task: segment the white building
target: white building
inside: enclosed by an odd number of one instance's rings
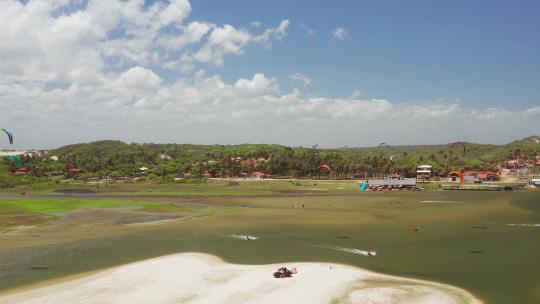
[[[430,165],[421,165],[417,167],[417,178],[415,178],[419,181],[430,181],[432,177],[432,170],[431,172],[432,166]]]

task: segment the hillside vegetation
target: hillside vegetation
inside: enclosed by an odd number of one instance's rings
[[[195,178],[206,176],[219,177],[250,175],[254,172],[263,172],[274,177],[319,178],[351,178],[355,176],[380,176],[394,174],[413,177],[418,164],[432,164],[435,173],[444,174],[456,170],[497,170],[509,160],[519,158],[523,164],[532,164],[540,153],[540,136],[532,136],[503,145],[465,143],[465,153],[462,145],[436,145],[386,146],[359,148],[320,149],[316,146],[310,148],[263,144],[218,145],[164,144],[129,144],[119,141],[108,140],[70,145],[49,151],[48,157],[39,158],[35,157],[25,159],[25,165],[33,176],[44,176],[51,172],[66,172],[73,168],[82,169],[83,174],[79,177],[90,178],[130,176],[137,175],[142,167],[148,167],[149,178],[165,178],[186,173]],[[17,170],[13,162],[4,161],[4,172]],[[54,161],[49,158],[54,155],[58,157],[59,161]]]

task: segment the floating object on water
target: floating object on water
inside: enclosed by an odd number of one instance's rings
[[[251,241],[252,240],[257,240],[258,238],[258,237],[250,235],[245,235],[231,234],[227,234],[229,235],[224,235],[225,237],[229,237],[238,239]]]
[[[420,230],[420,226],[418,225],[416,225],[414,229],[415,232],[419,232]]]
[[[336,236],[336,238],[343,239],[349,239],[352,237],[348,236]]]
[[[487,229],[487,227],[483,226],[474,226],[471,228],[476,229]]]

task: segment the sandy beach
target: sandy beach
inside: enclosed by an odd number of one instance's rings
[[[482,303],[469,293],[461,289],[447,285],[378,274],[350,266],[327,263],[292,263],[261,265],[239,265],[227,263],[212,255],[196,253],[181,253],[128,264],[67,281],[0,296],[0,303],[41,303],[165,303],[360,303]],[[299,272],[291,278],[279,279],[272,278],[272,274],[279,266],[296,267]]]

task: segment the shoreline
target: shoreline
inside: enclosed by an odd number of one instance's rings
[[[278,297],[285,297],[295,303],[468,303],[482,304],[480,300],[467,291],[451,285],[435,282],[382,274],[356,267],[342,264],[318,262],[293,262],[273,264],[253,265],[230,264],[215,256],[202,253],[178,253],[144,260],[104,269],[50,280],[0,292],[0,302],[5,303],[189,303],[271,303]],[[281,266],[294,267],[299,269],[299,274],[287,279],[274,279],[271,273]]]

